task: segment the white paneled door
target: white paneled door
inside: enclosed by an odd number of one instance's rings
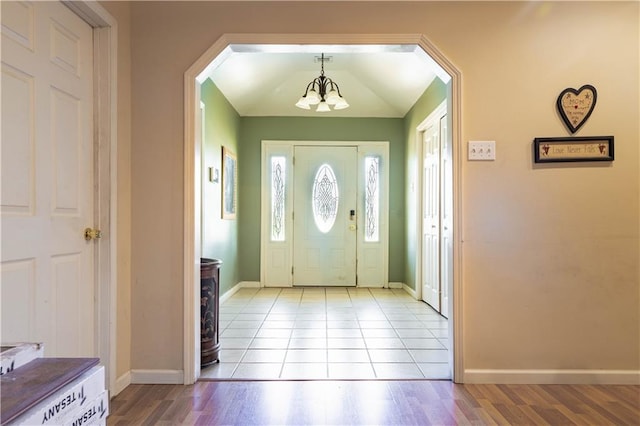
[[[440,312],[440,191],[440,150],[439,129],[437,123],[429,123],[423,134],[423,187],[424,191],[423,198],[423,228],[422,293],[423,300],[433,307],[436,311]]]
[[[85,241],[84,229],[94,224],[93,117],[93,45],[92,28],[59,2],[2,2],[2,135],[1,203],[2,225],[1,300],[1,337],[3,343],[22,341],[41,341],[45,343],[45,356],[96,356],[95,315],[94,240]]]
[[[452,285],[453,275],[453,220],[452,147],[448,133],[446,104],[443,103],[427,118],[421,127],[423,160],[422,229],[422,258],[421,263],[422,291],[422,299],[445,317],[449,316],[449,290]]]
[[[358,152],[357,147],[345,146],[296,146],[294,154],[295,167],[294,188],[294,222],[293,285],[344,286],[352,286],[356,285],[357,188]]]

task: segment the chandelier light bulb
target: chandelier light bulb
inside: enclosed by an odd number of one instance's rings
[[[314,105],[319,103],[321,99],[317,92],[312,88],[313,89],[309,90],[306,96],[307,101],[308,105]]]
[[[335,89],[333,89],[327,94],[326,101],[329,105],[334,105],[339,102],[340,97],[338,93]]]
[[[334,110],[339,110],[348,108],[349,106],[348,102],[342,97],[340,97],[336,104],[334,106]]]
[[[326,101],[321,101],[318,105],[316,112],[328,112],[331,110],[329,106]]]
[[[302,96],[295,105],[296,106],[302,109],[310,110],[310,107],[305,96]]]

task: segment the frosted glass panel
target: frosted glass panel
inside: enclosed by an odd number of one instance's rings
[[[331,166],[325,163],[319,167],[318,171],[315,176],[312,193],[312,205],[315,224],[322,233],[326,233],[330,231],[334,224],[337,215],[339,199],[339,192],[335,174]]]
[[[275,156],[271,158],[271,241],[285,241],[285,183],[286,161],[285,156]]]
[[[365,174],[364,178],[365,186],[365,209],[364,238],[365,242],[379,242],[379,205],[380,201],[379,174],[379,157],[375,156],[367,156],[365,159]]]

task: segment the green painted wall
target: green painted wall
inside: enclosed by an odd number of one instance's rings
[[[202,257],[215,258],[223,260],[220,278],[220,291],[222,295],[240,281],[239,274],[238,253],[239,249],[238,234],[240,220],[221,220],[221,180],[217,183],[209,182],[208,177],[208,167],[214,167],[221,171],[221,152],[222,146],[238,154],[238,144],[241,120],[239,115],[215,85],[208,78],[202,86],[201,94],[202,101],[205,105],[203,156],[202,203]],[[242,211],[242,202],[238,199],[238,217]],[[243,163],[239,161],[239,168]]]
[[[415,151],[416,143],[416,128],[422,122],[446,99],[449,88],[440,79],[436,78],[405,116],[404,120],[405,148],[405,181],[409,183],[415,180],[418,162]],[[405,252],[405,261],[403,273],[405,283],[414,290],[416,289],[415,277],[416,273],[415,255],[418,235],[416,227],[418,208],[416,197],[411,191],[411,185],[407,184],[405,188],[406,212],[404,218],[406,225],[406,244],[403,248]]]
[[[404,276],[405,234],[404,189],[405,140],[403,119],[377,118],[327,118],[273,117],[242,117],[241,122],[241,139],[239,151],[239,183],[241,187],[239,202],[240,206],[239,219],[240,227],[239,232],[241,268],[239,277],[244,281],[260,281],[260,196],[261,140],[389,141],[391,170],[390,179],[390,211],[389,280],[403,282]]]

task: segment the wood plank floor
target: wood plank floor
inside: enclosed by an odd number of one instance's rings
[[[457,385],[447,381],[244,381],[211,382],[201,381],[192,386],[170,385],[131,385],[112,400],[108,425],[388,425],[574,425],[640,425],[640,386],[588,385]]]

